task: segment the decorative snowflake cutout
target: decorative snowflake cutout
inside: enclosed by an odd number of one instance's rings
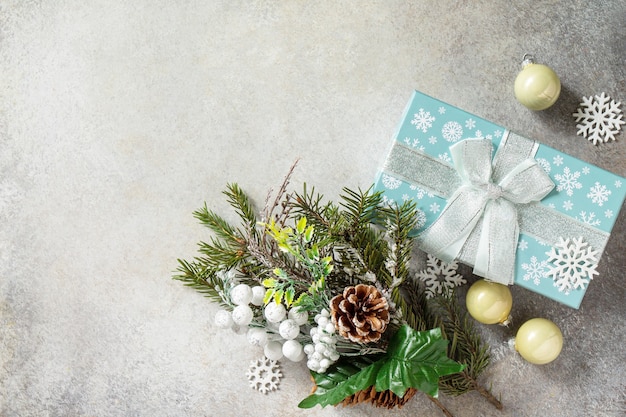
[[[603,92],[600,96],[595,96],[583,97],[580,106],[574,114],[577,124],[577,135],[581,135],[591,141],[594,145],[611,140],[615,140],[615,135],[619,133],[621,126],[626,123],[623,119],[623,115],[619,107],[621,103],[613,100]]]
[[[458,264],[457,260],[450,263],[444,262],[429,254],[427,256],[427,268],[421,271],[416,274],[417,278],[424,282],[426,286],[426,297],[429,298],[442,294],[444,290],[449,290],[466,283],[466,281],[463,276],[457,273]]]
[[[562,206],[564,210],[568,211],[572,210],[574,205],[572,201],[571,200],[567,200],[563,202],[563,206]]]
[[[555,178],[559,183],[557,186],[557,191],[561,191],[565,190],[568,196],[573,196],[573,189],[582,189],[582,184],[578,180],[580,177],[580,171],[571,172],[570,167],[565,167],[562,174],[556,174]]]
[[[445,123],[442,129],[442,135],[446,141],[451,142],[457,142],[462,136],[463,132],[463,128],[458,122],[454,121],[450,121]]]
[[[602,206],[604,202],[607,202],[612,192],[604,185],[602,185],[598,182],[595,182],[595,186],[591,187],[589,193],[587,194],[587,198],[591,199],[592,203],[599,205],[597,206]]]
[[[586,211],[581,211],[576,219],[583,222],[584,223],[594,227],[598,226],[601,224],[601,220],[596,217],[596,213],[592,212],[587,213]]]
[[[421,144],[419,138],[413,138],[407,137],[404,139],[404,143],[408,144],[407,145],[419,150],[424,151],[425,149],[426,148],[422,145]]]
[[[246,372],[246,376],[249,381],[250,386],[264,394],[277,389],[281,378],[283,376],[278,365],[277,361],[271,360],[265,357],[264,357],[251,362],[249,370]]]
[[[422,228],[426,223],[427,217],[426,219],[426,215],[424,211],[420,209],[416,209],[416,221],[415,228],[418,229]]]
[[[440,210],[441,206],[437,203],[433,203],[429,205],[430,212],[434,213],[438,213]]]
[[[382,174],[382,182],[383,184],[386,188],[391,190],[399,188],[402,182],[398,179],[386,174]]]
[[[432,127],[432,123],[435,121],[435,117],[431,116],[430,112],[425,112],[423,108],[420,108],[418,112],[414,114],[413,120],[411,122],[417,130],[421,130],[425,133],[428,129]]]
[[[392,207],[396,204],[394,200],[389,198],[385,195],[383,195],[383,197],[382,204],[386,206]]]
[[[548,262],[552,264],[548,266],[549,270],[545,275],[554,278],[554,285],[560,291],[568,295],[572,289],[584,288],[589,283],[593,276],[599,274],[596,270],[598,260],[596,256],[598,252],[594,250],[589,246],[588,242],[584,242],[582,237],[564,240],[559,236],[559,242],[546,253],[549,257]]]
[[[530,259],[530,263],[523,263],[522,268],[525,272],[523,278],[525,281],[532,280],[535,285],[539,285],[542,278],[546,277],[546,273],[547,261],[545,260],[539,262],[536,256],[532,256]]]

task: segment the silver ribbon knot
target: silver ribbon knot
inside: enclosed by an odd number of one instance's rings
[[[533,158],[528,158],[505,170],[492,168],[492,158],[493,146],[490,139],[467,139],[450,147],[454,167],[461,181],[460,185],[452,194],[438,219],[417,238],[423,250],[445,261],[451,261],[459,256],[467,242],[473,240],[478,242],[475,252],[474,273],[489,280],[508,285],[513,284],[515,259],[519,234],[518,207],[539,201],[549,194],[555,184]]]

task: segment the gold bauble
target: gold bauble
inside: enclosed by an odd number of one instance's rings
[[[534,318],[524,323],[519,329],[515,338],[515,348],[526,361],[535,364],[546,364],[556,359],[560,354],[563,344],[563,337],[561,331],[552,321],[541,318]]]
[[[466,296],[466,307],[471,316],[478,321],[485,324],[505,324],[509,321],[509,316],[512,306],[512,296],[508,286],[493,282],[489,282],[482,279],[475,282],[469,289]]]
[[[545,65],[535,63],[532,57],[525,56],[522,64],[522,68],[515,81],[514,90],[517,100],[529,109],[538,111],[546,109],[554,104],[558,99],[561,89],[561,84],[558,76],[551,68]]]

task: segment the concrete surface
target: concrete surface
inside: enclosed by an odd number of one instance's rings
[[[250,389],[244,375],[250,361],[259,355],[243,338],[218,330],[211,320],[217,308],[197,293],[170,279],[178,257],[190,258],[206,232],[190,215],[205,202],[230,219],[235,219],[220,194],[227,182],[237,182],[261,205],[268,189],[278,184],[296,156],[302,158],[292,183],[298,186],[305,180],[333,199],[343,186],[369,187],[412,90],[417,89],[620,175],[626,176],[626,133],[615,142],[595,147],[577,135],[572,115],[582,96],[605,92],[619,101],[626,102],[626,1],[614,0],[592,2],[583,0],[381,1],[150,0],[42,1],[4,0],[0,10],[0,416],[437,416],[442,414],[419,394],[404,408],[393,412],[366,407],[299,410],[295,405],[309,393],[310,383],[304,365],[285,364],[280,391],[265,396]],[[492,344],[493,363],[483,377],[506,406],[501,413],[476,394],[440,398],[456,416],[621,416],[626,414],[625,313],[626,215],[623,211],[580,311],[573,310],[518,288],[513,288],[518,324],[535,315],[553,319],[562,329],[567,343],[558,361],[543,367],[528,365],[504,346],[514,329],[480,329]],[[529,112],[515,101],[512,90],[522,55],[529,52],[556,70],[564,86],[563,95],[554,107],[542,113]]]

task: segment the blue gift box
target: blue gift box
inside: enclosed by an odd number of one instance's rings
[[[412,198],[418,206],[418,243],[424,250],[438,246],[430,240],[446,239],[448,232],[456,233],[457,223],[452,214],[454,202],[463,188],[484,193],[482,200],[486,206],[507,196],[506,188],[513,171],[517,174],[529,166],[542,168],[538,174],[553,182],[534,202],[517,201],[494,204],[490,211],[498,211],[500,206],[515,207],[519,230],[511,244],[511,282],[574,308],[579,308],[588,285],[597,274],[596,268],[626,195],[626,179],[551,148],[515,134],[503,127],[416,91],[407,106],[385,162],[377,177],[375,189],[381,191],[386,204],[400,203]],[[447,246],[454,247],[455,259],[475,267],[474,273],[483,276],[483,264],[499,263],[500,235],[508,236],[508,226],[490,220],[480,219],[470,234],[461,236],[461,241]],[[492,147],[492,158],[485,164],[493,183],[485,186],[468,186],[458,156],[464,153],[466,144],[475,145],[481,143]],[[489,251],[494,252],[490,261],[484,258]],[[467,213],[457,207],[457,217]],[[467,157],[467,164],[473,164],[473,157]],[[520,179],[519,183],[534,182]]]

